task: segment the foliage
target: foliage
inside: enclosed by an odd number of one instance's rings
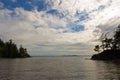
[[[18,58],[22,57],[20,58],[25,57],[30,57],[27,52],[27,49],[22,47],[22,46],[18,49],[16,44],[12,42],[12,40],[7,41],[9,42],[3,42],[0,38],[0,57],[7,58]]]
[[[95,51],[99,52],[99,51],[112,50],[120,50],[120,25],[119,25],[116,30],[114,34],[113,38],[108,38],[107,36],[106,38],[107,32],[103,38],[101,38],[101,45],[96,45],[94,49]],[[103,36],[103,35],[102,34],[102,36]]]
[[[120,24],[116,29],[116,30],[113,37],[111,38],[106,37],[107,34],[105,34],[104,38],[101,39],[101,45],[96,45],[94,50],[101,53],[97,54],[95,54],[90,58],[93,60],[120,60]]]

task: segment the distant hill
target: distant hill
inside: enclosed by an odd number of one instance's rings
[[[18,49],[16,44],[12,42],[12,40],[7,41],[9,42],[4,42],[4,41],[0,39],[0,57],[3,58],[23,58],[30,57],[30,56],[27,51],[27,49],[22,47],[21,45],[20,48],[19,47]]]

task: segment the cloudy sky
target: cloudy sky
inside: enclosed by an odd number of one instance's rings
[[[32,55],[52,55],[71,54],[93,54],[93,49],[95,44],[98,43],[98,40],[100,36],[103,32],[111,32],[111,34],[120,22],[120,0],[0,0],[0,36],[3,40],[8,41],[9,39],[13,39],[13,41],[19,45],[21,45],[21,44],[28,49],[29,53]]]

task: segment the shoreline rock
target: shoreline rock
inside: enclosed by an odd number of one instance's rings
[[[95,54],[90,58],[93,60],[120,60],[120,50],[106,50],[100,53],[96,54]]]

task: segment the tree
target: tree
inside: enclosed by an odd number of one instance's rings
[[[103,50],[101,51],[110,50],[120,50],[120,25],[119,25],[116,30],[114,35],[113,38],[108,38],[107,35],[108,34],[107,32],[104,36],[102,33],[101,41],[101,45],[96,45],[94,50],[98,52],[99,52],[101,48]]]
[[[95,51],[100,52],[100,46],[98,45],[96,45],[94,49]]]
[[[3,41],[0,39],[0,57],[3,56],[4,50],[4,45],[5,45]]]
[[[22,45],[18,51],[18,49],[16,44],[12,42],[14,41],[10,40],[7,42],[3,42],[0,38],[0,57],[11,58],[25,57],[30,57],[27,52],[27,49],[22,47]]]
[[[96,45],[94,50],[98,52],[99,52],[99,51],[102,47],[103,51],[102,50],[99,54],[95,54],[90,58],[93,60],[120,60],[120,24],[116,29],[112,38],[109,38],[105,36],[105,37],[101,39],[101,43],[103,44],[99,45]]]
[[[27,52],[27,49],[22,47],[22,44],[19,49],[19,53],[21,57],[25,57],[29,56]]]
[[[0,39],[0,47],[3,47],[4,46],[4,42]]]
[[[113,49],[120,49],[120,25],[119,25],[116,30],[115,33],[114,38]]]

